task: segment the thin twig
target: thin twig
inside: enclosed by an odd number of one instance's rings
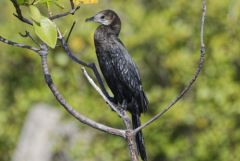
[[[88,74],[85,68],[83,67],[81,68],[85,76],[89,82],[94,88],[102,97],[109,106],[122,118],[124,117],[124,112],[126,112],[120,109],[122,108],[118,107],[116,106],[118,105],[114,105],[104,94],[100,88],[99,88]]]
[[[73,0],[70,0],[70,4],[72,9],[74,9],[75,8]]]
[[[31,5],[35,5],[34,4],[36,0],[33,0],[31,4]]]
[[[204,28],[206,12],[206,0],[203,0],[202,3],[202,13],[201,24],[200,41],[200,58],[198,66],[193,77],[189,83],[188,84],[176,98],[162,111],[156,115],[148,121],[141,126],[135,129],[134,132],[135,134],[153,122],[159,118],[165,113],[174,105],[187,93],[194,83],[199,75],[203,67],[204,61],[205,52],[204,37]]]
[[[69,39],[76,24],[76,21],[74,21],[69,32],[67,37],[66,42],[68,44]]]
[[[49,72],[47,61],[47,54],[48,52],[47,47],[48,46],[44,45],[40,48],[42,49],[39,53],[41,57],[42,67],[43,72],[45,80],[48,86],[58,101],[70,114],[82,123],[99,130],[103,131],[107,133],[125,138],[125,131],[120,129],[112,128],[108,126],[101,124],[90,119],[82,115],[72,108],[66,101],[62,96],[56,87],[52,80],[51,75]]]
[[[35,41],[31,34],[27,31],[25,31],[25,34],[19,33],[20,35],[21,36],[25,38],[27,38],[27,37],[31,39],[37,46],[41,46],[36,42],[38,41]]]
[[[16,0],[11,0],[11,1],[13,4],[15,8],[17,14],[13,14],[13,15],[23,22],[29,24],[29,25],[33,25],[32,21],[24,17],[23,18],[22,12],[19,5]]]
[[[32,47],[32,46],[27,45],[15,42],[8,40],[1,36],[0,37],[0,41],[4,43],[9,45],[18,47],[28,49],[36,52],[40,51],[40,49]]]
[[[72,15],[74,15],[76,11],[80,9],[80,6],[77,6],[77,7],[68,12],[63,13],[59,14],[49,17],[50,20],[53,20],[61,18],[67,16],[71,14]]]

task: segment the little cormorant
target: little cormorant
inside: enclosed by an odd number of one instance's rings
[[[144,92],[143,89],[138,69],[128,52],[124,45],[118,37],[121,29],[121,21],[118,15],[114,11],[110,10],[104,10],[99,12],[94,16],[87,19],[86,18],[86,22],[91,21],[96,22],[101,24],[96,30],[94,36],[94,40],[96,51],[97,56],[101,71],[106,81],[114,96],[113,101],[117,104],[126,104],[126,109],[131,113],[132,117],[133,128],[135,129],[141,125],[140,118],[141,113],[145,112],[148,108],[148,101]],[[137,148],[140,155],[143,161],[147,161],[147,159],[142,132],[141,131],[136,134],[136,138]]]

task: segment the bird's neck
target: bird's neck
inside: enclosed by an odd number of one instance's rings
[[[116,22],[114,22],[116,21],[112,22],[112,24],[108,26],[104,25],[100,25],[96,30],[95,33],[95,37],[96,35],[98,39],[99,36],[99,38],[109,36],[114,36],[118,37],[120,33],[121,29],[121,23],[120,21]]]
[[[110,29],[111,30],[118,36],[121,30],[121,22],[119,18],[120,17],[116,17],[116,18],[112,23],[110,26],[108,26]]]

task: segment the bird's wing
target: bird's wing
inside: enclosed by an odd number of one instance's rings
[[[128,92],[128,99],[130,99],[134,98],[138,104],[139,110],[140,113],[144,112],[147,110],[148,102],[143,90],[140,77],[137,66],[136,66],[128,52],[121,41],[117,38],[114,38],[112,42],[108,44],[105,45],[109,45],[106,55],[110,56],[109,57],[109,60],[111,60],[111,65],[109,64],[113,69],[111,74],[109,75],[115,76],[116,82],[115,86],[120,85],[121,89],[123,86],[125,92]]]
[[[111,55],[115,72],[118,74],[119,81],[121,81],[122,85],[126,86],[131,92],[135,93],[141,91],[141,81],[139,73],[137,67],[133,61],[127,50],[124,46],[122,42],[118,39],[116,39],[115,43],[117,43],[112,49],[112,54],[109,55]]]
[[[124,86],[133,94],[135,98],[138,103],[140,109],[139,109],[141,113],[146,111],[148,107],[148,101],[146,96],[143,90],[140,75],[138,69],[136,65],[133,61],[127,50],[124,46],[122,42],[118,39],[116,39],[115,43],[117,43],[113,48],[113,53],[109,55],[113,56],[111,57],[117,57],[112,59],[115,72],[119,75],[117,75],[119,79],[119,80],[123,86]]]

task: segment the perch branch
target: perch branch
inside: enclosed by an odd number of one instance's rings
[[[42,68],[45,80],[48,86],[60,104],[74,117],[82,123],[99,130],[107,133],[125,138],[125,131],[123,130],[118,129],[109,127],[107,126],[94,121],[82,115],[75,110],[74,109],[74,108],[70,106],[62,96],[56,87],[52,80],[51,75],[49,72],[47,61],[47,56],[48,50],[46,45],[42,45],[41,47],[41,51],[39,52],[38,52],[41,57]]]
[[[88,74],[85,68],[83,67],[81,68],[84,74],[88,81],[93,87],[102,97],[107,104],[122,118],[124,117],[124,112],[126,112],[120,109],[122,108],[118,107],[116,106],[118,105],[115,105],[105,96],[100,88],[99,88]]]
[[[131,157],[131,160],[134,161],[138,161],[138,154],[135,139],[135,134],[133,132],[131,124],[131,121],[126,112],[127,111],[123,110],[124,109],[112,103],[104,94],[100,88],[99,88],[88,74],[85,68],[83,67],[82,66],[82,70],[85,76],[89,82],[94,88],[102,97],[107,103],[111,108],[112,109],[121,117],[125,125],[127,130],[125,132],[126,139],[128,143],[129,152]]]
[[[205,52],[204,37],[204,28],[206,12],[206,0],[203,0],[202,3],[202,14],[201,23],[200,40],[200,58],[197,69],[196,70],[194,75],[191,80],[188,84],[181,92],[169,105],[165,107],[165,109],[156,115],[148,121],[141,126],[135,129],[134,132],[135,134],[159,118],[165,113],[174,105],[187,93],[194,83],[199,75],[203,67],[204,61]]]
[[[128,143],[129,153],[130,153],[131,161],[139,161],[138,152],[136,145],[135,134],[134,135],[133,130],[127,130],[126,133],[126,139]]]
[[[123,108],[115,104],[106,97],[100,88],[99,88],[88,74],[85,68],[83,67],[82,66],[82,70],[85,76],[89,82],[97,92],[101,95],[104,100],[111,108],[112,109],[122,118],[127,129],[130,130],[132,129],[131,125],[131,121],[127,114],[125,110],[123,110]]]

